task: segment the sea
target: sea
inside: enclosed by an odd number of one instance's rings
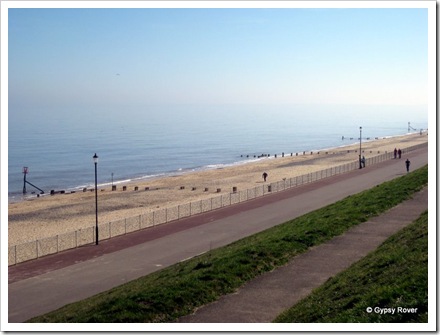
[[[428,106],[327,105],[254,105],[236,104],[202,105],[169,105],[142,106],[127,108],[68,109],[64,108],[32,109],[33,108],[8,110],[8,201],[14,202],[37,196],[42,189],[46,195],[52,190],[69,192],[94,187],[95,170],[92,156],[98,155],[97,172],[99,187],[139,180],[143,180],[235,165],[285,154],[344,146],[359,143],[360,135],[364,141],[393,136],[398,136],[428,128]],[[26,179],[26,194],[23,193],[25,167],[27,168]]]

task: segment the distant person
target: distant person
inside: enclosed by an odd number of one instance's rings
[[[397,150],[395,147],[394,152],[394,159],[398,158],[397,157]]]
[[[409,172],[410,162],[408,158],[405,162],[407,173]]]
[[[364,156],[362,156],[361,162],[364,169],[365,167],[366,160]]]
[[[265,183],[266,181],[266,180],[268,176],[268,175],[265,171],[262,175],[262,176],[264,180]]]
[[[398,152],[399,159],[401,159],[402,152],[400,148],[399,147]]]

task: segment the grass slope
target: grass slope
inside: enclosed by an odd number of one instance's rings
[[[355,264],[345,271],[330,279],[310,295],[276,318],[273,322],[304,323],[344,323],[363,322],[367,323],[382,322],[388,323],[395,322],[428,322],[428,212],[424,212],[419,219],[390,238],[376,250]]]
[[[342,233],[351,227],[367,220],[371,217],[379,214],[409,198],[428,183],[428,167],[426,166],[411,173],[345,199],[260,233],[215,250],[209,253],[175,265],[76,303],[68,305],[58,310],[30,320],[30,322],[126,322],[170,322],[181,316],[189,314],[198,307],[216,300],[223,295],[233,292],[246,282],[262,273],[269,271],[288,262],[292,257],[305,251],[310,247],[324,242]]]

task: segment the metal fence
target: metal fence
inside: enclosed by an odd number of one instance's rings
[[[345,173],[359,168],[359,161],[345,164],[287,179],[235,192],[223,194],[210,198],[161,209],[140,215],[98,225],[99,231],[99,239],[104,240],[154,226],[214,210],[257,198],[265,195],[310,183],[336,175]],[[95,225],[83,229],[8,247],[8,265],[12,265],[89,244],[93,244],[95,240]],[[366,166],[380,163],[393,158],[394,153],[383,153],[366,159]],[[428,144],[424,143],[403,150],[404,153],[418,149]]]

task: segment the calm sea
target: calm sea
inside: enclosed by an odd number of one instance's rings
[[[195,106],[176,106],[170,105],[114,110],[85,111],[75,110],[9,110],[8,141],[8,192],[9,202],[23,199],[23,167],[28,167],[27,180],[47,193],[53,190],[75,190],[94,185],[94,165],[91,157],[96,153],[99,157],[98,168],[98,181],[99,185],[142,179],[238,164],[254,159],[253,155],[291,153],[348,145],[359,141],[359,126],[363,126],[362,139],[407,134],[409,121],[415,132],[428,127],[427,108],[422,106],[401,107],[391,106],[259,106],[241,105]],[[28,197],[33,191],[40,192],[27,184]]]

